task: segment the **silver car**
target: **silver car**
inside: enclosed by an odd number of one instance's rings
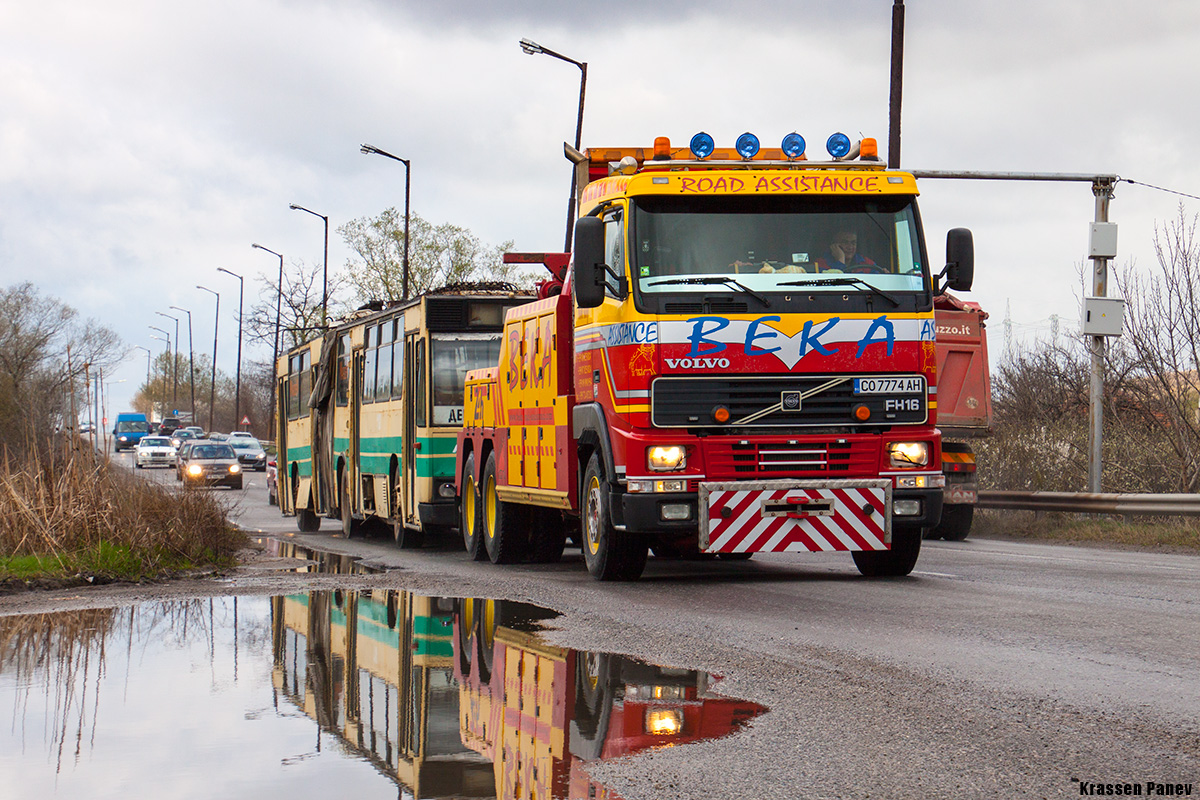
[[[256,471],[265,471],[267,467],[267,456],[260,443],[252,437],[238,436],[231,436],[226,443],[232,446],[243,469],[252,469]]]
[[[172,467],[176,464],[176,449],[169,438],[164,436],[144,436],[135,447],[135,465],[138,469],[155,466]]]

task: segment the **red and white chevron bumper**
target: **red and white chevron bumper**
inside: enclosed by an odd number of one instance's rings
[[[864,479],[860,480],[800,481],[784,480],[699,483],[700,547],[703,552],[799,552],[888,550],[891,542],[892,482],[888,479]]]

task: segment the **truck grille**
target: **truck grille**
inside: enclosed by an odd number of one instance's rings
[[[795,477],[835,475],[841,477],[853,477],[876,473],[879,460],[879,443],[873,438],[856,439],[849,438],[826,441],[806,442],[787,441],[771,442],[732,441],[706,445],[706,473],[709,480],[752,475],[770,477]]]
[[[818,375],[757,378],[743,376],[736,378],[659,378],[652,383],[651,404],[653,424],[660,427],[805,427],[885,426],[900,424],[920,424],[927,419],[926,394],[897,396],[873,395],[854,396],[854,376]],[[741,421],[780,403],[784,393],[808,392],[836,378],[846,378],[841,382],[803,399],[799,411],[776,410],[745,422]],[[720,405],[727,407],[730,413],[729,422],[723,425],[714,421],[711,410]],[[866,423],[856,419],[853,412],[858,405],[864,405],[872,411]],[[917,401],[908,408],[896,408],[895,403],[900,399]]]

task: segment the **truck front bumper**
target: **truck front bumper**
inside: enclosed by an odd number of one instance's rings
[[[613,522],[631,532],[653,534],[664,533],[673,534],[699,532],[698,494],[694,492],[678,493],[612,493],[610,513]],[[901,515],[892,512],[892,525],[924,528],[937,526],[942,514],[942,489],[892,489],[893,510],[899,502],[903,509],[906,501],[916,501],[918,513]],[[686,519],[666,519],[666,513],[676,514],[683,505],[688,509]]]

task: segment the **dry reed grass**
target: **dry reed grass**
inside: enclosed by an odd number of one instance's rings
[[[228,564],[246,538],[230,524],[217,500],[204,492],[175,493],[114,466],[90,449],[47,448],[24,451],[20,459],[12,457],[7,449],[0,457],[0,578],[5,574],[5,560],[35,556],[58,565],[60,572],[82,571],[113,578],[138,579],[203,564]]]

